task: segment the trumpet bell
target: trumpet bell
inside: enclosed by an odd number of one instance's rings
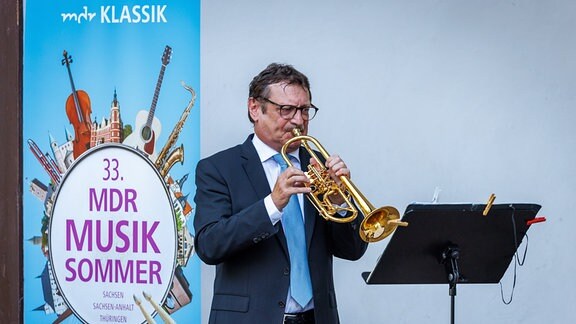
[[[408,223],[400,221],[400,214],[396,208],[389,206],[381,207],[376,209],[347,177],[343,175],[338,177],[342,185],[336,184],[327,171],[325,167],[322,166],[318,169],[309,166],[309,170],[306,174],[310,180],[312,190],[307,196],[324,219],[339,223],[345,223],[353,221],[360,210],[365,217],[359,229],[361,239],[368,243],[380,241],[389,235],[399,226],[407,226]],[[280,152],[283,158],[289,166],[292,166],[286,152],[287,148],[292,142],[301,141],[301,146],[317,161],[321,161],[308,143],[309,142],[315,145],[324,158],[328,159],[330,155],[316,139],[310,136],[302,135],[298,128],[294,128],[292,132],[294,136],[285,143]],[[341,197],[345,201],[346,208],[335,207],[330,200],[329,196],[334,194]],[[339,211],[345,211],[348,217],[337,217]]]
[[[408,223],[400,221],[400,214],[396,208],[389,206],[385,206],[374,210],[365,216],[359,230],[359,233],[363,241],[370,243],[380,241],[393,233],[398,226],[407,226]]]

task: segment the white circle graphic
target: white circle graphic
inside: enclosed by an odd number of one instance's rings
[[[51,266],[55,280],[67,304],[80,320],[88,323],[111,322],[144,323],[145,318],[134,297],[142,301],[141,306],[147,314],[154,314],[154,308],[143,296],[143,292],[149,294],[154,302],[159,303],[164,299],[170,289],[174,272],[177,249],[177,236],[173,205],[165,183],[156,169],[148,159],[132,148],[119,144],[102,144],[90,150],[78,158],[68,171],[59,186],[52,210],[49,231],[49,246]]]

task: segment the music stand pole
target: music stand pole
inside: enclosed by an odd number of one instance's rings
[[[443,264],[444,262],[446,270],[449,287],[449,295],[451,299],[451,319],[450,323],[453,324],[455,323],[455,297],[457,293],[457,284],[461,278],[458,267],[458,260],[460,253],[458,246],[454,245],[449,245],[442,253],[441,258]]]

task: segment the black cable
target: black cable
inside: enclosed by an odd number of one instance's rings
[[[528,245],[528,238],[527,231],[525,235],[526,239],[526,243],[525,250],[523,254],[522,261],[519,260],[518,253],[519,243],[518,245],[516,230],[516,224],[514,216],[515,209],[513,205],[510,205],[513,211],[512,216],[513,232],[515,247],[515,252],[516,260],[520,266],[523,266],[526,258]]]
[[[501,281],[499,282],[500,286],[501,293],[501,297],[504,304],[509,305],[512,301],[515,288],[516,284],[517,274],[517,266],[523,266],[526,258],[528,246],[528,237],[527,233],[525,234],[526,240],[526,244],[524,252],[521,261],[518,254],[518,250],[519,246],[517,238],[516,229],[516,224],[514,216],[515,214],[515,209],[513,205],[509,205],[512,209],[512,215],[513,233],[515,248],[514,259],[513,281],[512,290],[508,301],[505,300],[503,290],[503,286]]]
[[[514,264],[514,270],[513,283],[512,290],[510,296],[510,298],[507,302],[504,298],[503,287],[501,280],[499,283],[500,284],[501,296],[502,300],[505,305],[509,305],[512,302],[513,298],[514,291],[516,283],[516,269],[517,265],[515,261]]]

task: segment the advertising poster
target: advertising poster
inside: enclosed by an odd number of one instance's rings
[[[199,157],[200,75],[200,0],[131,1],[125,0],[26,0],[24,13],[23,166],[24,191],[23,196],[24,323],[200,323],[200,263],[194,253],[192,224],[194,187],[194,169]]]

